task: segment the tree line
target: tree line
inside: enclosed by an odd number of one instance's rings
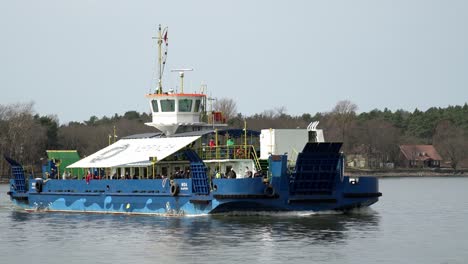
[[[398,146],[402,144],[433,144],[445,160],[450,161],[454,168],[459,167],[460,163],[468,158],[468,105],[439,108],[432,107],[425,111],[416,109],[412,112],[399,110],[393,112],[388,109],[357,113],[358,106],[349,101],[340,101],[328,112],[297,115],[288,115],[285,106],[248,116],[237,112],[236,105],[231,99],[220,99],[213,104],[213,109],[224,112],[231,127],[243,128],[245,120],[249,129],[258,130],[266,128],[305,128],[311,121],[320,121],[319,128],[324,129],[326,141],[342,141],[344,154],[361,154],[378,162],[397,162],[399,153]],[[93,116],[82,122],[72,122],[60,125],[57,116],[53,115],[42,116],[34,112],[34,103],[17,103],[19,104],[0,105],[0,154],[11,157],[26,165],[34,165],[36,171],[40,169],[41,161],[46,159],[46,149],[77,149],[81,156],[89,155],[113,142],[120,137],[142,133],[155,132],[155,129],[143,124],[152,120],[150,114],[128,111],[121,115],[99,117]],[[9,167],[2,158],[0,164],[0,175],[9,175]],[[115,126],[118,138],[114,138],[113,131]]]
[[[404,110],[391,111],[387,107],[382,110],[377,109],[367,112],[357,113],[358,106],[350,101],[344,100],[339,102],[329,111],[312,115],[308,113],[296,116],[287,114],[286,107],[280,107],[250,116],[245,116],[237,112],[236,108],[228,107],[230,126],[242,128],[246,119],[249,129],[257,130],[268,128],[305,128],[311,121],[320,121],[319,128],[324,128],[325,140],[332,142],[343,142],[343,151],[346,155],[359,154],[365,157],[369,162],[367,167],[374,168],[386,163],[392,163],[398,165],[401,160],[399,146],[407,144],[426,144],[433,145],[443,158],[454,169],[461,165],[468,166],[468,104],[466,103],[462,106],[432,107],[424,111],[416,109],[412,112]],[[222,99],[217,109],[224,109]]]

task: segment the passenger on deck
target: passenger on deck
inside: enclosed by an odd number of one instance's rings
[[[229,136],[226,143],[227,149],[227,158],[230,158],[232,154],[234,146],[234,140]]]
[[[90,170],[87,171],[86,179],[86,183],[89,184],[91,180],[93,177],[93,176]]]
[[[214,149],[216,145],[214,140],[212,137],[209,142],[209,144],[210,150]]]
[[[253,176],[253,174],[252,171],[248,168],[250,167],[246,166],[245,177],[250,178],[254,177]]]
[[[218,171],[216,171],[215,177],[216,179],[220,179],[221,177],[221,173]]]
[[[263,176],[263,172],[261,170],[256,172],[255,171],[254,177],[262,177]]]
[[[62,178],[63,180],[71,178],[70,177],[70,173],[69,172],[65,170],[63,174],[62,173]]]
[[[236,178],[236,174],[233,168],[231,168],[231,169],[227,174],[227,178],[235,179]]]
[[[227,147],[231,147],[234,146],[234,140],[229,136],[226,143]]]
[[[57,174],[54,168],[51,168],[50,178],[52,179],[56,179],[57,177],[57,175],[55,174]]]

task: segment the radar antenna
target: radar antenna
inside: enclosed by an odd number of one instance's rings
[[[183,95],[184,91],[184,72],[191,71],[193,71],[193,68],[183,68],[179,69],[174,69],[170,71],[173,72],[179,72],[179,74],[181,82],[180,86],[181,88],[181,92]]]

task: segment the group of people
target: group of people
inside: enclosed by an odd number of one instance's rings
[[[225,146],[225,153],[228,158],[232,157],[239,158],[246,158],[245,151],[244,147],[240,147],[236,148],[234,139],[230,137],[228,137]],[[213,138],[211,138],[208,144],[210,152],[214,152],[216,147],[220,146],[219,142],[219,140],[217,145]]]
[[[186,178],[186,179],[191,177],[191,173],[189,169],[185,170],[187,171],[180,170],[176,171],[173,175],[173,173],[170,174],[169,179],[181,179]]]
[[[174,172],[176,173],[171,173],[168,177],[165,175],[157,174],[154,178],[155,179],[163,179],[167,178],[172,179],[186,179],[191,177],[191,173],[189,169],[185,170],[178,170]],[[118,177],[117,172],[116,172],[107,179],[110,179],[130,180],[133,179],[140,179],[140,177],[136,175],[130,176],[128,172]],[[108,178],[105,176],[100,176],[95,174],[90,170],[88,170],[84,178],[88,184],[91,180],[95,180],[106,179]],[[153,178],[153,177],[152,176],[148,176],[148,178]]]
[[[235,144],[234,140],[230,137],[229,136],[226,142],[226,146],[229,147],[233,147]],[[210,140],[208,144],[210,148],[210,149],[214,149],[217,145],[213,138],[210,138]],[[220,145],[219,142],[218,140],[218,145]]]
[[[237,178],[237,175],[234,169],[235,168],[231,168],[225,175],[223,174],[218,170],[216,171],[215,176],[216,179],[224,178],[233,179]],[[262,176],[261,173],[255,172],[255,173],[251,170],[250,170],[248,166],[246,166],[244,178],[249,178],[258,177]]]

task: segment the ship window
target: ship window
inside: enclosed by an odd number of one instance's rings
[[[200,108],[201,100],[196,100],[195,103],[194,112],[199,112]]]
[[[156,100],[152,100],[152,104],[153,112],[157,112],[159,111],[158,106],[158,101]]]
[[[160,101],[161,105],[161,111],[164,112],[174,112],[175,110],[175,100],[165,99],[167,100],[162,100]]]
[[[192,107],[192,100],[188,99],[182,99],[180,100],[179,101],[179,112],[190,112]]]

